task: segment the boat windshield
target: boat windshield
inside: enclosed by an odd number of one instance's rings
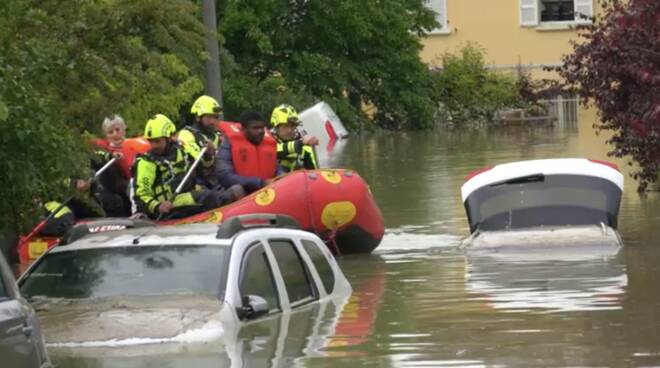
[[[478,230],[505,230],[546,226],[587,225],[603,223],[616,229],[621,193],[621,189],[613,182],[597,177],[582,175],[548,175],[536,174],[495,183],[480,188],[471,193],[465,202],[471,232]]]
[[[77,299],[124,296],[140,296],[186,294],[203,294],[216,296],[224,294],[224,284],[222,280],[226,279],[228,247],[196,245],[190,246],[133,246],[86,249],[52,253],[47,255],[22,279],[20,287],[22,295],[28,298],[35,297]]]

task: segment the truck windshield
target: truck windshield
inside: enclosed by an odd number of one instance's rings
[[[224,285],[223,281],[226,277],[226,260],[230,248],[214,246],[196,246],[132,246],[90,249],[53,253],[48,254],[39,263],[22,281],[20,286],[23,296],[29,298],[37,296],[41,297],[75,299],[122,296],[138,296],[180,294],[193,294],[224,295]]]

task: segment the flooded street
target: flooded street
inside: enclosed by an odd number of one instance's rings
[[[375,136],[353,137],[334,160],[336,166],[355,169],[368,181],[386,219],[386,237],[373,254],[340,258],[340,265],[355,290],[343,308],[331,304],[311,307],[290,316],[278,317],[243,328],[236,336],[203,346],[179,344],[173,347],[161,344],[130,348],[112,347],[100,352],[89,348],[90,359],[60,347],[52,347],[52,358],[59,367],[226,367],[439,367],[660,366],[660,289],[657,285],[660,257],[656,239],[660,231],[660,198],[656,192],[643,199],[636,194],[636,184],[626,175],[626,184],[618,225],[626,247],[617,253],[608,248],[586,255],[545,254],[528,259],[503,259],[487,256],[468,256],[454,249],[469,232],[459,189],[469,171],[488,165],[518,160],[563,157],[608,159],[604,136],[596,137],[591,126],[596,116],[589,112],[580,112],[579,123],[551,128],[516,128],[482,131],[446,131],[380,134]],[[623,161],[612,160],[627,170]]]
[[[469,172],[487,165],[519,160],[561,157],[583,157],[612,160],[628,171],[624,161],[608,158],[604,135],[596,136],[591,128],[595,116],[589,112],[580,112],[580,123],[563,127],[526,129],[507,129],[473,132],[441,131],[433,133],[404,133],[362,138],[359,145],[352,142],[341,158],[341,166],[354,167],[366,178],[384,213],[388,230],[386,237],[374,255],[357,259],[343,259],[340,263],[356,291],[354,299],[374,293],[383,295],[381,301],[367,308],[378,310],[362,344],[329,349],[332,360],[303,359],[300,366],[346,366],[355,365],[405,367],[462,366],[660,366],[660,294],[656,279],[660,262],[660,250],[655,239],[659,233],[660,205],[657,192],[640,199],[636,192],[636,183],[626,175],[625,191],[619,218],[619,229],[626,247],[618,254],[595,251],[592,258],[556,255],[516,262],[486,257],[466,257],[453,249],[469,231],[460,197],[460,187]]]

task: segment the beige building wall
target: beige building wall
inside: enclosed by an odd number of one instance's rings
[[[429,35],[421,41],[424,47],[420,55],[423,61],[433,66],[441,64],[440,58],[446,51],[455,52],[469,42],[476,42],[486,50],[486,64],[497,69],[514,69],[519,63],[529,69],[535,77],[542,74],[542,65],[559,65],[562,55],[571,52],[570,40],[577,40],[576,22],[541,22],[532,26],[521,26],[521,1],[541,1],[539,0],[446,0],[446,12],[447,26],[443,31]],[[593,0],[594,14],[598,14],[597,2]]]

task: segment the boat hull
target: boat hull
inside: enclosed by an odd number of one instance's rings
[[[315,233],[320,236],[334,253],[340,255],[372,252],[380,243],[384,234],[384,222],[382,214],[373,197],[366,182],[355,171],[340,169],[336,170],[303,170],[294,172],[278,178],[264,188],[229,205],[181,219],[161,221],[157,225],[173,225],[189,223],[219,223],[236,216],[259,213],[280,214],[292,217],[297,221],[301,229]],[[20,244],[17,251],[20,264],[28,264],[61,241],[56,238],[47,238],[39,237]],[[94,226],[94,231],[110,231],[126,227],[122,225],[111,226],[112,220],[104,219],[80,221],[87,224],[104,222],[102,226]],[[125,220],[117,218],[118,223]]]

